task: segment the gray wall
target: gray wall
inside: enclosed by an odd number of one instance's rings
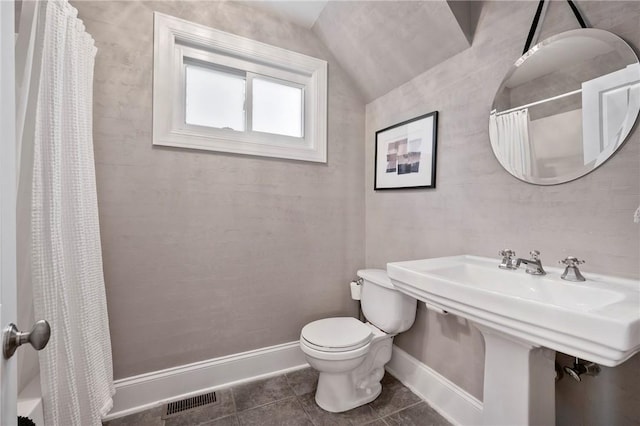
[[[488,116],[495,93],[511,64],[520,56],[537,2],[486,2],[480,16],[472,47],[436,66],[423,74],[367,105],[366,128],[366,263],[368,267],[384,267],[387,262],[467,253],[498,258],[498,249],[513,248],[522,256],[533,248],[541,250],[544,264],[551,265],[569,254],[588,260],[582,270],[640,278],[640,226],[632,222],[633,213],[640,203],[640,132],[636,129],[615,157],[594,172],[574,182],[548,187],[528,185],[514,178],[501,168],[491,150],[488,134]],[[437,188],[432,190],[373,191],[374,131],[434,110],[439,110]],[[415,327],[395,339],[398,345],[477,397],[482,399],[484,345],[480,333],[466,322],[452,316],[441,317],[420,307]],[[565,378],[558,386],[558,424],[631,424],[640,420],[640,357],[636,356],[621,367],[614,369],[605,368],[601,376],[578,384]],[[610,30],[624,38],[636,48],[640,46],[640,2],[577,2],[594,27]],[[566,2],[551,2],[540,39],[578,26]]]
[[[352,84],[314,34],[236,3],[170,2],[74,2],[99,48],[96,64],[94,130],[105,272],[116,378],[295,340],[305,322],[330,315],[354,313],[346,283],[365,262],[362,241],[366,242],[366,266],[383,267],[389,261],[469,253],[495,257],[499,248],[512,247],[522,255],[532,248],[541,249],[545,265],[572,253],[589,261],[582,269],[639,278],[640,228],[632,223],[632,213],[640,202],[640,135],[637,130],[617,155],[597,171],[577,181],[554,187],[534,187],[514,179],[499,166],[489,146],[487,115],[501,79],[521,51],[537,2],[488,2],[482,10],[472,47],[368,105],[365,128],[363,104]],[[329,164],[323,165],[195,151],[151,148],[152,18],[153,9],[328,60],[330,64],[329,115]],[[440,111],[437,190],[373,192],[373,164],[374,130],[433,110]],[[440,317],[420,307],[415,327],[395,341],[404,349],[481,399],[484,343],[478,331],[457,317]],[[640,356],[619,367],[605,370],[600,377],[577,384],[566,379],[558,384],[559,424],[628,424],[639,418]],[[640,47],[640,3],[579,2],[593,26],[612,30]],[[552,2],[542,36],[577,27],[565,2]]]
[[[105,276],[112,340],[115,378],[119,378],[296,340],[304,323],[326,316],[355,313],[347,285],[364,262],[364,161],[364,104],[352,83],[312,32],[234,2],[77,2],[73,3],[97,44],[94,95],[94,141]],[[198,151],[151,147],[153,20],[155,10],[329,61],[329,164],[320,164]]]

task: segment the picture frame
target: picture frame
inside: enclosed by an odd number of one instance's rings
[[[422,188],[436,188],[436,168],[437,134],[438,110],[414,118],[375,132],[374,190]]]

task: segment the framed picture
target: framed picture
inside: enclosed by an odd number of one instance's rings
[[[435,188],[436,163],[437,123],[438,112],[434,111],[376,132],[374,190],[413,188]]]

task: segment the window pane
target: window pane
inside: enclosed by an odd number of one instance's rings
[[[218,128],[227,128],[239,131],[245,131],[245,113],[244,109],[245,97],[245,77],[240,75],[187,64],[186,69],[186,123],[196,125]]]
[[[253,105],[252,112],[253,130],[257,131],[296,137],[303,137],[303,93],[302,89],[281,84],[268,80],[253,78]]]

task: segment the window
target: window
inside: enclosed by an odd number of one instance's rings
[[[245,114],[244,110],[245,100],[245,77],[237,74],[228,73],[195,65],[185,64],[185,122],[189,125],[198,125],[213,128],[223,128],[239,131],[245,131]]]
[[[252,123],[254,131],[258,131],[295,137],[303,137],[303,128],[304,122],[303,113],[303,100],[304,96],[303,87],[296,87],[261,78],[254,78],[252,90]]]
[[[185,21],[155,12],[154,28],[153,144],[320,162],[326,162],[327,84],[327,62],[318,59]]]

